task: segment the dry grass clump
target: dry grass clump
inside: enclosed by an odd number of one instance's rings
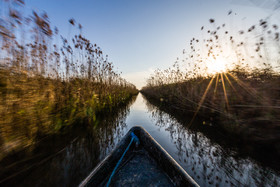
[[[69,19],[70,29],[76,29],[78,33],[71,37],[66,38],[60,35],[56,27],[53,29],[46,13],[40,14],[34,11],[31,16],[24,16],[24,1],[14,0],[1,2],[1,8],[2,17],[0,17],[0,93],[1,97],[0,104],[0,148],[2,155],[0,158],[8,152],[14,149],[31,145],[43,136],[50,133],[56,132],[62,128],[77,123],[97,124],[96,116],[103,111],[112,110],[121,103],[126,103],[129,98],[137,92],[136,87],[122,78],[119,73],[116,72],[112,63],[108,61],[108,56],[103,54],[103,52],[96,44],[92,44],[86,37],[82,35],[82,26],[73,19]]]

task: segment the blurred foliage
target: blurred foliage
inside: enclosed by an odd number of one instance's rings
[[[46,135],[57,132],[68,126],[75,124],[97,124],[97,114],[106,111],[110,111],[122,103],[127,103],[131,96],[138,92],[135,86],[125,80],[115,71],[112,63],[108,61],[108,56],[103,55],[103,51],[97,45],[92,43],[82,35],[82,26],[73,19],[69,20],[70,30],[74,29],[78,32],[71,37],[66,38],[60,35],[57,28],[52,29],[47,13],[40,13],[33,11],[31,16],[24,15],[25,4],[24,1],[14,0],[7,1],[1,1],[0,34],[0,93],[1,97],[0,104],[0,159],[6,154],[13,150],[22,149],[27,146],[31,146]]]
[[[280,58],[279,27],[268,19],[259,20],[259,23],[251,26],[247,29],[240,30],[228,29],[226,24],[217,25],[215,19],[209,19],[210,27],[208,30],[206,26],[201,26],[202,38],[191,38],[188,48],[183,50],[183,58],[176,61],[172,67],[165,70],[156,70],[147,81],[147,85],[141,90],[146,96],[154,98],[158,100],[181,113],[188,113],[193,116],[193,120],[197,115],[206,117],[209,122],[204,124],[218,125],[230,133],[264,142],[279,142],[280,97]],[[221,58],[226,67],[220,71],[208,71],[220,65]],[[233,16],[233,12],[229,11],[228,16]]]

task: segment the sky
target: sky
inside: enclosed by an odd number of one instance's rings
[[[167,68],[173,64],[180,55],[182,55],[182,51],[188,44],[190,39],[201,35],[200,28],[204,25],[209,25],[209,19],[213,18],[219,23],[227,23],[229,20],[227,14],[230,9],[235,13],[236,27],[241,24],[247,27],[257,22],[271,13],[271,9],[261,8],[245,0],[25,0],[26,6],[28,10],[44,11],[48,13],[52,25],[57,26],[61,34],[65,36],[69,35],[69,26],[68,19],[73,18],[83,26],[83,33],[92,43],[96,43],[105,53],[109,55],[109,59],[128,81],[136,85],[138,89],[145,85],[146,80],[153,71],[158,68],[163,69]],[[261,3],[264,1],[252,0],[256,3]]]

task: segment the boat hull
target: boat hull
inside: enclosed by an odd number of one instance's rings
[[[152,186],[199,186],[186,172],[156,141],[148,132],[141,127],[137,126],[132,128],[131,128],[115,149],[98,165],[80,185],[81,187],[86,186],[106,186],[110,176],[131,141],[131,135],[132,131],[138,138],[141,144],[132,143],[122,160],[120,166],[117,170],[116,174],[112,177],[111,186],[141,186],[145,185]]]

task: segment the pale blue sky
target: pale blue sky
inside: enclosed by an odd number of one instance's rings
[[[145,80],[154,69],[159,68],[166,68],[172,65],[178,57],[182,54],[182,50],[188,45],[190,38],[201,36],[200,29],[202,25],[209,25],[208,18],[215,18],[218,23],[228,23],[227,11],[232,10],[237,13],[236,18],[236,27],[245,16],[247,18],[241,23],[247,27],[268,15],[271,11],[267,9],[261,9],[251,5],[241,0],[26,0],[26,5],[30,10],[45,11],[49,14],[50,20],[53,25],[58,27],[62,35],[67,36],[69,31],[68,19],[73,17],[75,20],[83,25],[83,33],[93,43],[97,43],[109,57],[109,60],[112,61],[125,78],[140,88],[145,85]]]

